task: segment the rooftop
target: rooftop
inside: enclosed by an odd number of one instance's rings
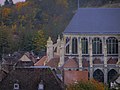
[[[62,33],[67,34],[120,34],[120,8],[79,8],[77,11],[77,12],[73,17],[69,24],[66,28],[64,32]]]
[[[18,82],[20,86],[20,90],[37,90],[38,86],[38,85],[42,79],[44,85],[44,89],[47,90],[63,90],[63,85],[61,81],[59,79],[49,67],[45,66],[30,66],[32,67],[16,68],[9,73],[0,83],[0,90],[13,90],[13,86],[15,82]]]

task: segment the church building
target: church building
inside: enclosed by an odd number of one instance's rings
[[[62,67],[65,70],[71,70],[88,71],[89,73],[89,78],[91,79],[93,78],[101,82],[107,83],[111,82],[114,77],[115,79],[119,73],[120,75],[120,65],[117,63],[120,63],[120,8],[79,8],[76,13],[73,17],[69,24],[63,33],[63,38],[61,41],[60,36],[58,39],[56,44],[53,44],[53,43],[50,37],[48,41],[47,42],[47,63],[50,59],[54,58],[54,51],[56,50],[60,58],[59,62],[58,67]],[[65,65],[70,62],[74,62],[74,67],[72,67],[72,63],[68,65]]]

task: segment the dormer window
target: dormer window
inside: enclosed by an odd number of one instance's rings
[[[44,90],[44,85],[42,79],[38,86],[38,90]]]
[[[18,83],[14,83],[14,90],[19,90],[19,84]]]

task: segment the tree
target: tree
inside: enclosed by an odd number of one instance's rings
[[[11,13],[12,12],[11,8],[3,8],[2,11],[2,16],[3,18],[7,18]]]
[[[103,84],[94,80],[90,80],[88,81],[84,81],[76,82],[75,84],[71,85],[70,84],[67,88],[67,90],[108,90],[106,86]]]
[[[4,25],[3,24],[0,28],[0,56],[2,56],[2,54],[6,54],[11,53],[11,52],[12,47],[11,49],[12,42],[11,44],[12,40],[12,35],[10,30]]]
[[[43,30],[39,30],[35,35],[33,39],[33,44],[36,52],[39,53],[40,51],[45,49],[46,42],[47,40],[46,41],[46,36]]]

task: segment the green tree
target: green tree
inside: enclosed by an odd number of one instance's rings
[[[42,50],[45,50],[46,40],[47,42],[46,37],[46,36],[43,30],[39,30],[35,35],[33,39],[33,43],[35,51],[38,53]]]
[[[6,54],[11,53],[11,52],[12,47],[11,49],[12,42],[12,34],[10,29],[9,31],[9,28],[4,25],[3,24],[0,28],[0,56],[2,56],[2,54]]]

